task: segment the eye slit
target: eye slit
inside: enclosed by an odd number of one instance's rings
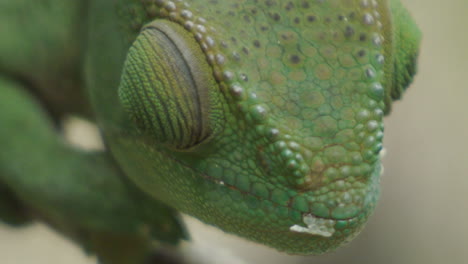
[[[193,36],[181,26],[175,23],[162,20],[157,20],[145,26],[129,50],[124,66],[119,92],[119,98],[130,119],[135,123],[138,130],[156,141],[176,150],[187,150],[206,142],[220,130],[222,114],[219,97],[218,88],[211,68],[207,62],[205,55]]]

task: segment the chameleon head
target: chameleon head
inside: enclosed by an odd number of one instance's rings
[[[383,117],[389,110],[392,99],[397,99],[409,84],[415,71],[419,33],[399,1],[334,1],[290,1],[285,5],[269,1],[259,5],[216,3],[208,5],[194,1],[191,11],[180,3],[163,4],[162,11],[171,21],[158,19],[145,26],[130,49],[124,68],[119,93],[122,104],[133,123],[118,144],[126,147],[112,149],[128,174],[142,189],[158,199],[222,229],[268,245],[289,253],[302,254],[317,254],[332,250],[353,238],[361,229],[374,208],[378,196],[381,167],[379,154],[382,148]],[[213,13],[233,14],[238,20],[226,21]]]

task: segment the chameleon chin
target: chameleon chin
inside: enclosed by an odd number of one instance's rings
[[[148,0],[47,1],[40,0],[36,4],[20,1],[0,5],[0,22],[12,29],[0,41],[0,141],[0,219],[13,225],[21,225],[34,220],[43,220],[98,257],[102,263],[142,263],[161,244],[175,245],[188,237],[177,211],[187,213],[223,230],[292,254],[319,254],[331,251],[352,240],[364,226],[378,200],[384,116],[390,113],[392,101],[399,99],[415,75],[420,37],[419,30],[399,0],[188,1]],[[85,152],[64,144],[56,128],[62,118],[70,114],[78,115],[97,123],[106,144],[106,151]],[[20,23],[27,13],[28,23]]]

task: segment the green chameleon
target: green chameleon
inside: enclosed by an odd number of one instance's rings
[[[415,74],[420,32],[399,0],[94,0],[86,1],[40,0],[0,0],[0,220],[13,225],[21,225],[34,220],[42,220],[97,255],[102,263],[141,263],[156,248],[163,244],[174,245],[188,237],[180,220],[178,210],[223,230],[292,254],[319,254],[333,250],[357,236],[374,208],[379,194],[380,156],[383,134],[383,117],[390,112],[392,101],[400,98]],[[61,121],[68,115],[77,115],[95,122],[102,132],[107,151],[90,153],[71,146],[61,138]]]

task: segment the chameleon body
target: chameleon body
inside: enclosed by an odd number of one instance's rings
[[[0,74],[29,88],[43,103],[54,119],[73,112],[96,121],[102,132],[109,154],[123,172],[108,173],[110,181],[116,177],[135,188],[117,197],[123,202],[140,195],[148,211],[153,205],[162,216],[172,215],[157,200],[224,230],[292,254],[317,254],[334,250],[357,235],[374,209],[379,191],[379,179],[382,169],[379,156],[382,146],[384,115],[390,111],[392,100],[399,99],[414,75],[420,33],[399,0],[371,0],[220,1],[114,0],[76,1],[72,5],[46,0],[37,2],[44,10],[34,9],[21,1],[11,7],[35,14],[34,18],[50,26],[55,24],[41,17],[47,12],[69,13],[62,25],[51,29],[49,43],[29,35],[47,54],[36,64],[32,63],[36,49],[23,43],[28,37],[18,34],[0,42]],[[60,209],[44,210],[29,200],[34,198],[7,176],[16,173],[15,177],[34,177],[14,170],[6,171],[0,178],[6,189],[4,203],[11,205],[15,199],[26,212],[32,208],[54,225],[57,221],[50,211],[64,214]],[[108,224],[110,214],[94,219],[99,225],[83,225],[81,229],[94,231]],[[153,219],[135,209],[133,221],[151,226]],[[15,23],[18,30],[45,30]],[[58,222],[75,226],[75,220],[62,217]],[[164,234],[163,224],[152,227]],[[17,11],[10,20],[21,21]],[[18,208],[15,217],[22,217]],[[116,226],[108,232],[118,232]],[[175,227],[178,220],[171,220]]]

